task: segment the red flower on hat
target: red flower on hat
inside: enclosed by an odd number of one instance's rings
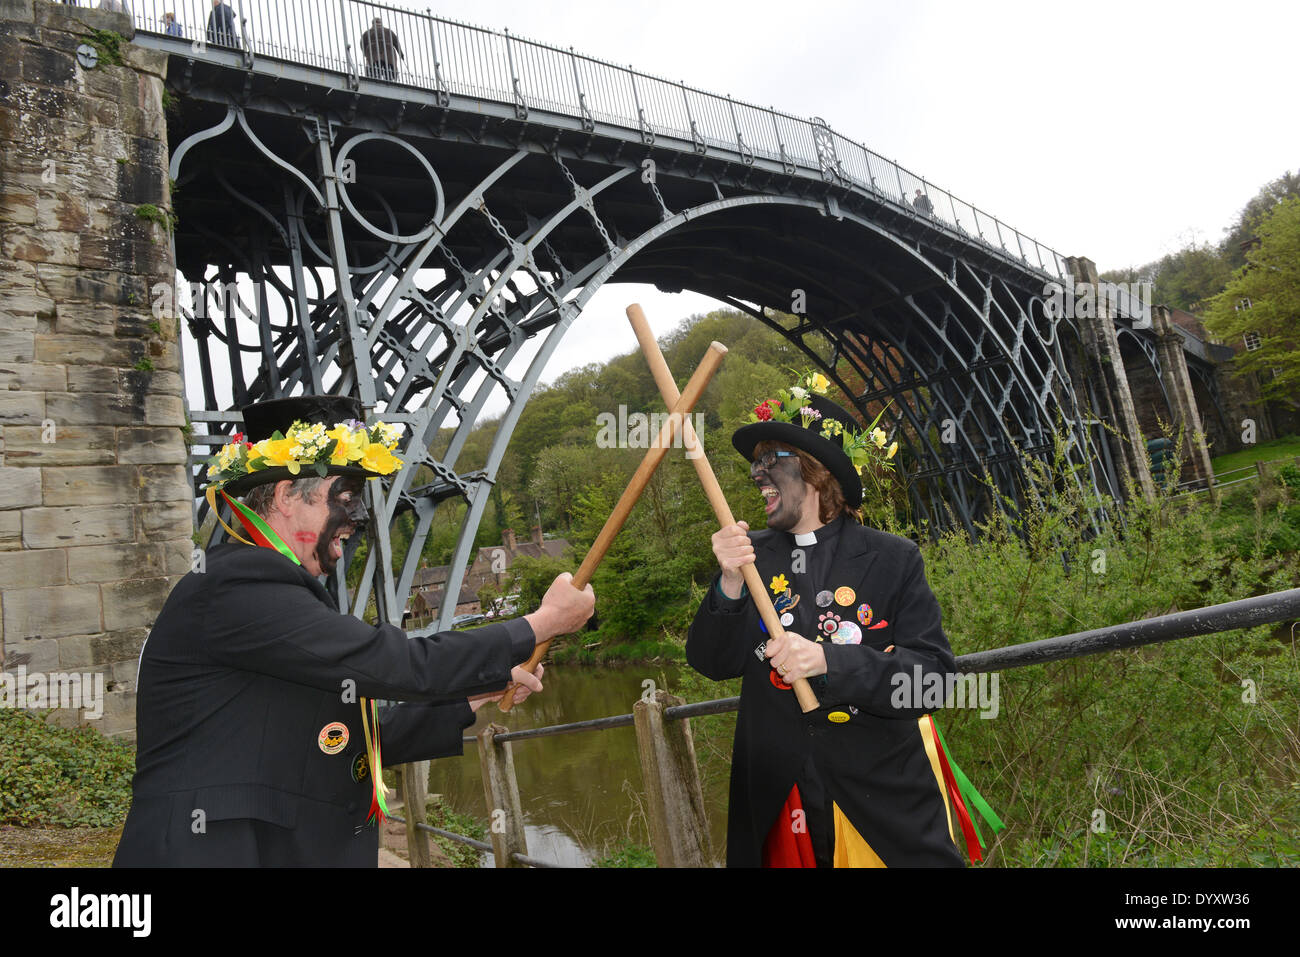
[[[781,404],[778,400],[768,399],[754,409],[754,413],[759,421],[768,421],[773,417],[773,408],[779,408]]]
[[[244,433],[240,432],[236,432],[232,438],[232,443],[238,443],[244,441]]]

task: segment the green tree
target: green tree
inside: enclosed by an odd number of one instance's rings
[[[1297,321],[1300,317],[1300,198],[1290,198],[1274,206],[1257,225],[1259,243],[1247,252],[1245,266],[1238,271],[1221,294],[1212,300],[1204,318],[1207,328],[1226,342],[1237,342],[1247,335],[1258,337],[1259,348],[1238,353],[1232,364],[1235,375],[1257,374],[1263,397],[1296,405],[1300,390],[1300,338],[1297,334]]]
[[[545,508],[544,516],[550,525],[559,525],[566,529],[571,526],[574,512],[575,497],[584,484],[590,472],[591,449],[564,445],[552,445],[543,449],[537,457],[529,487],[532,494],[536,495]]]
[[[1239,214],[1237,222],[1226,230],[1227,234],[1220,247],[1224,258],[1235,271],[1246,264],[1246,245],[1256,237],[1260,223],[1278,204],[1290,198],[1300,197],[1300,174],[1287,171],[1280,177],[1262,187],[1257,195],[1249,201]]]

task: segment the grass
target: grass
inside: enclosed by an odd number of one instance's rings
[[[559,647],[552,647],[551,656],[556,663],[586,665],[622,663],[641,663],[666,661],[685,662],[684,644],[668,640],[643,639],[634,641],[622,641],[613,643],[585,642],[579,637]]]
[[[1286,459],[1294,462],[1295,458],[1300,455],[1300,435],[1294,435],[1256,444],[1240,451],[1226,454],[1211,459],[1211,465],[1217,476],[1225,472],[1250,466],[1259,461],[1268,461],[1280,459]],[[1240,474],[1227,478],[1241,478]]]
[[[485,825],[472,816],[458,812],[441,801],[431,798],[426,805],[426,822],[430,825],[484,842],[488,842],[488,832]],[[430,835],[456,868],[477,868],[481,866],[483,858],[482,852],[459,842],[437,835]]]
[[[647,846],[635,843],[629,840],[624,840],[618,844],[608,849],[604,855],[595,861],[594,866],[598,868],[654,868],[658,866],[653,850]]]

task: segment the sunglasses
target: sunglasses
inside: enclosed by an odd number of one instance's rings
[[[770,471],[776,464],[779,458],[788,457],[797,457],[797,453],[788,451],[777,451],[773,450],[767,452],[753,460],[753,464],[766,471]]]

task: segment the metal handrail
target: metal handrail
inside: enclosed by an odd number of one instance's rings
[[[132,17],[138,32],[162,39],[155,47],[215,61],[246,71],[258,59],[285,61],[342,75],[354,90],[364,81],[419,88],[439,96],[469,96],[511,105],[521,119],[539,110],[579,120],[583,125],[603,123],[636,133],[647,144],[673,137],[691,151],[720,154],[750,166],[758,157],[804,176],[856,189],[965,240],[981,241],[991,250],[1030,269],[1063,279],[1069,274],[1059,253],[824,124],[700,89],[524,37],[371,0],[240,0],[233,45],[213,42],[206,31],[212,8],[206,0],[132,0]],[[374,34],[366,45],[360,39],[377,17],[396,38],[395,47],[386,34]],[[175,11],[177,32],[168,35],[162,13]],[[930,201],[924,212],[914,204],[917,190]]]

